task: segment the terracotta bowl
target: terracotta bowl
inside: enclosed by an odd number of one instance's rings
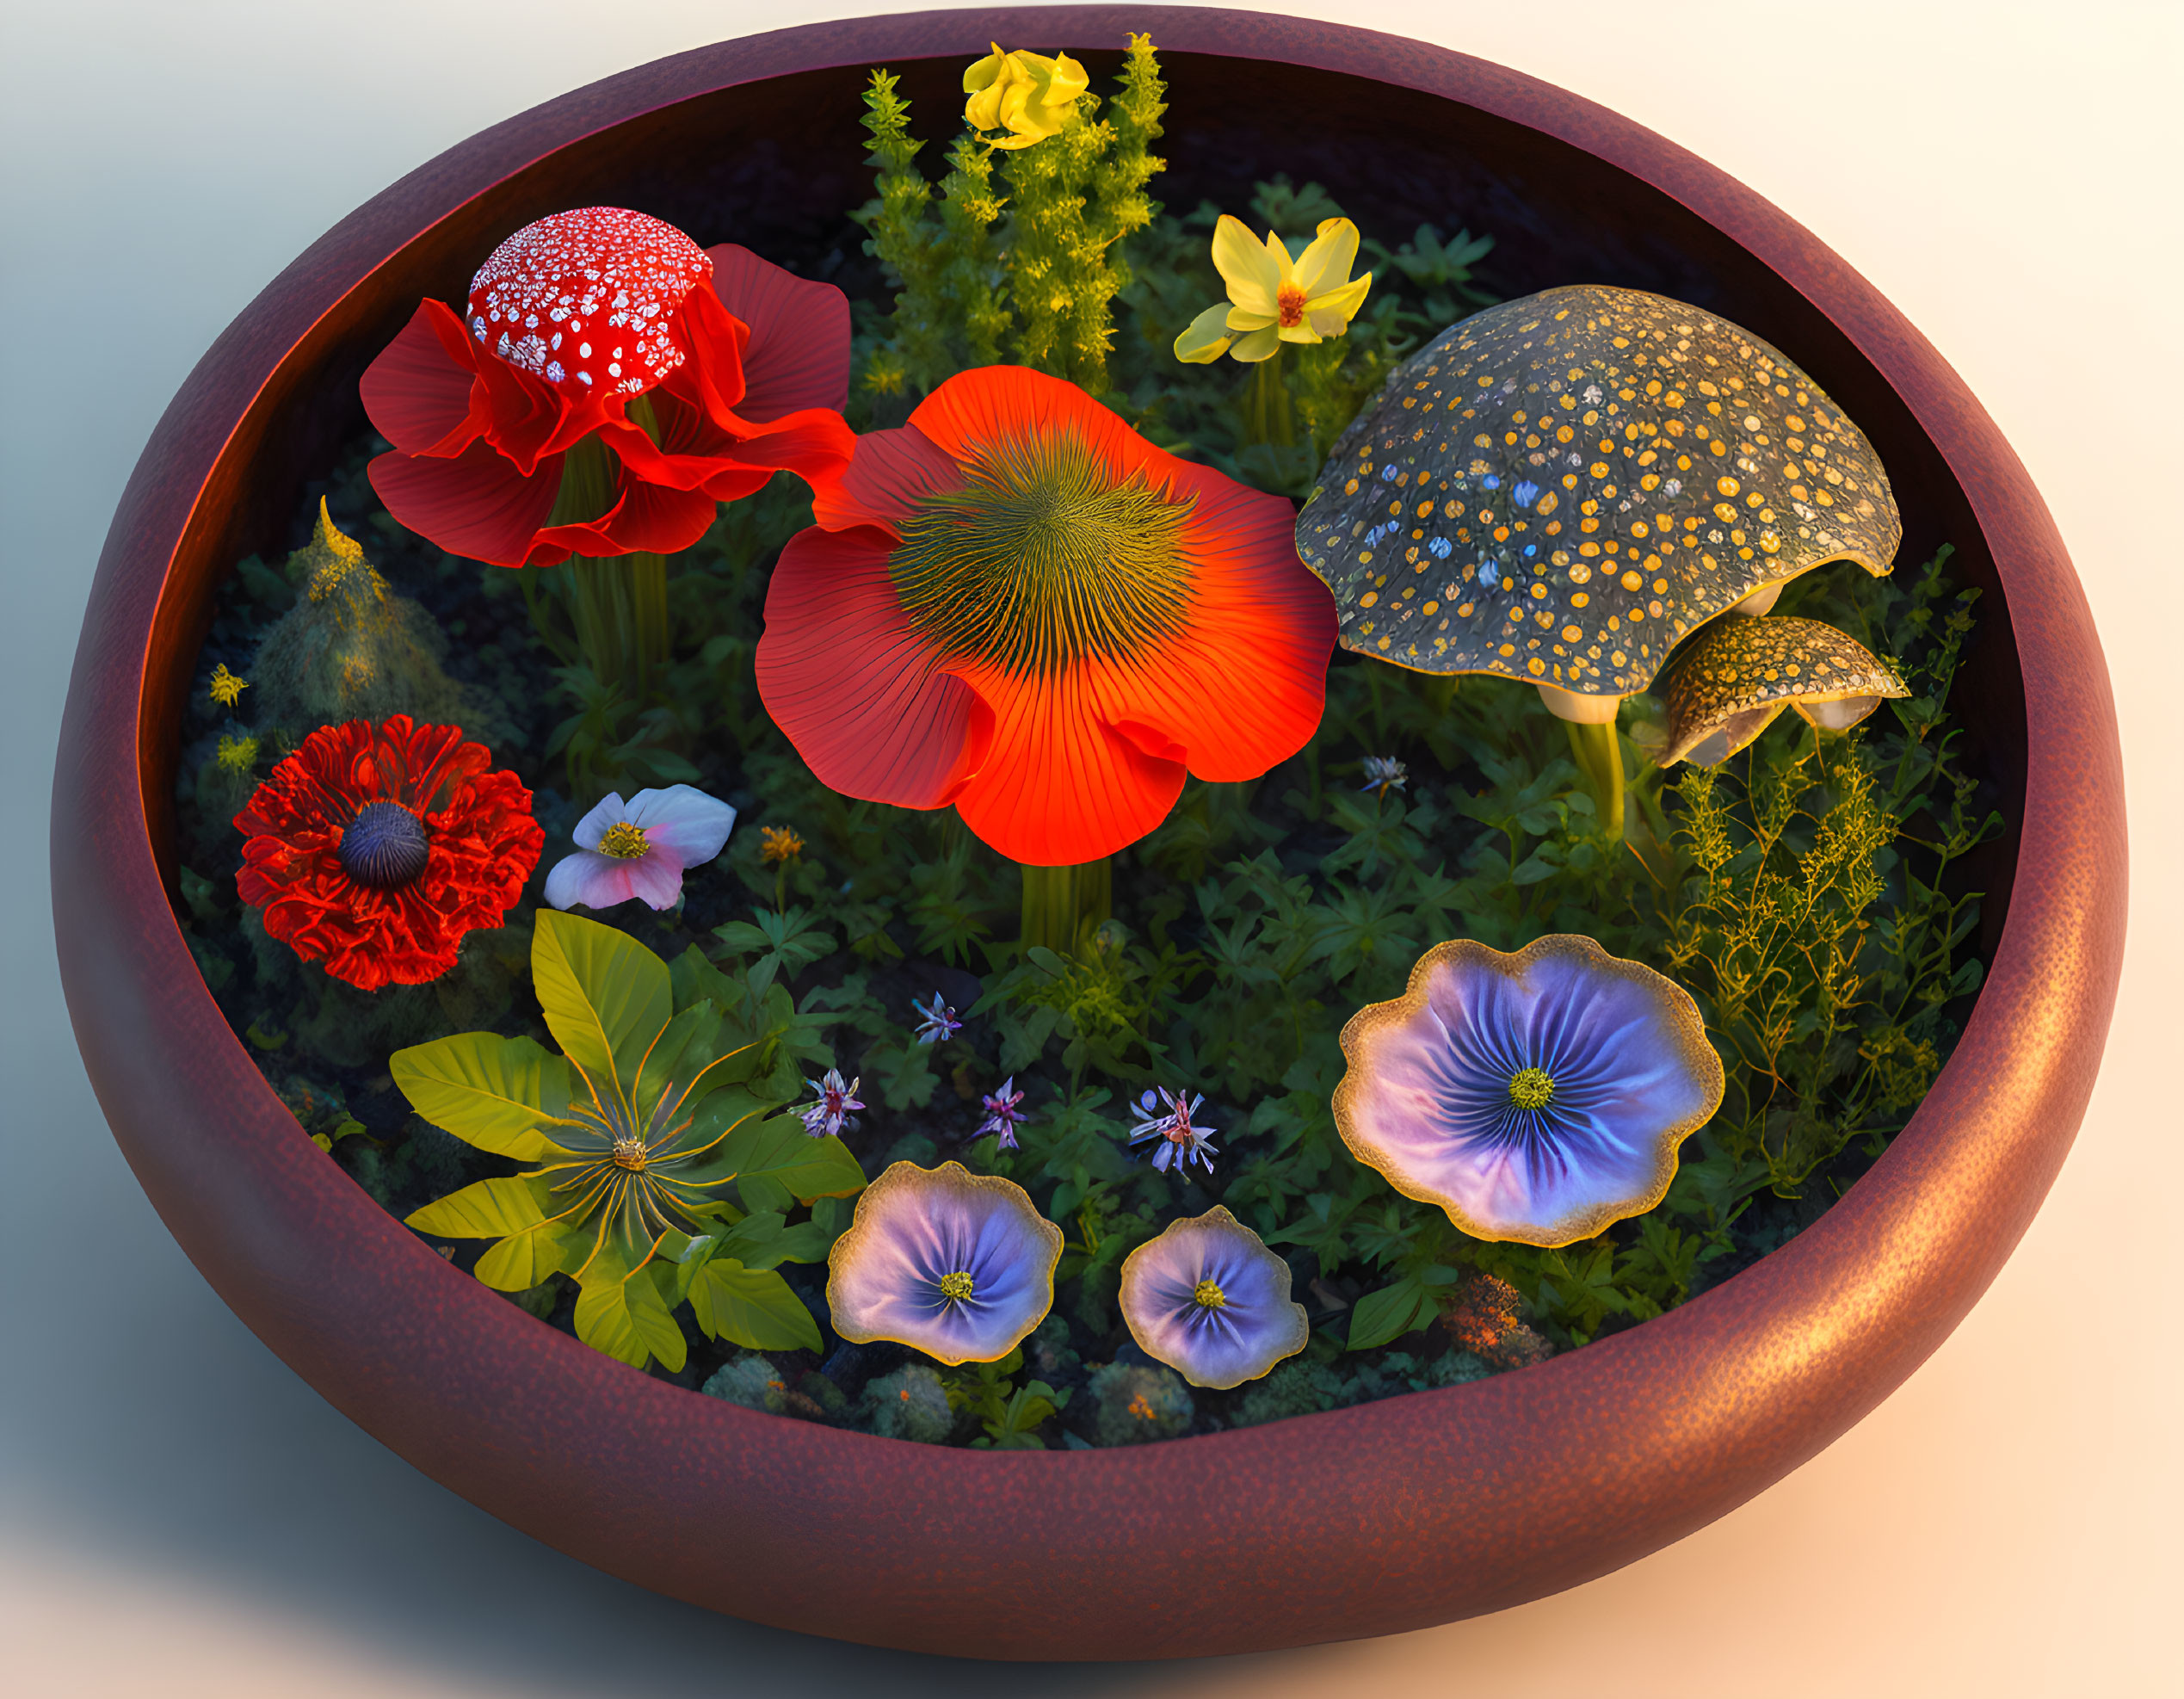
[[[1813,1456],[1899,1385],[1968,1312],[2025,1230],[2070,1146],[2095,1075],[2123,948],[2125,850],[2119,752],[2107,677],[2088,608],[2048,513],[2014,454],[1956,375],[1892,307],[1815,238],[1751,192],[1657,136],[1554,87],[1459,54],[1350,28],[1227,11],[1070,7],[898,16],[817,26],[709,47],[620,75],[516,117],[446,153],[367,204],[300,256],[219,339],[167,411],[128,484],[98,568],[66,708],[53,816],[56,926],[69,1003],[89,1073],[122,1148],[166,1223],[213,1287],[267,1344],[349,1416],[437,1480],[543,1541],[649,1588],[748,1619],[897,1647],[1005,1658],[1114,1658],[1219,1653],[1407,1630],[1515,1604],[1597,1577],[1702,1527]],[[1366,227],[1395,237],[1427,219],[1495,233],[1496,281],[1511,294],[1576,280],[1620,282],[1693,300],[1761,333],[1808,368],[1873,437],[1903,499],[1909,562],[1947,540],[1988,597],[1959,707],[2013,829],[1983,868],[1990,976],[1952,1062],[1889,1153],[1817,1223],[1784,1249],[1669,1315],[1520,1374],[1264,1427],[1130,1449],[999,1455],[915,1446],[754,1413],[646,1378],[551,1330],[438,1258],[317,1151],[266,1084],[207,995],[172,916],[171,794],[183,700],[218,582],[242,553],[281,545],[302,487],[362,425],[355,379],[425,293],[459,300],[481,256],[523,222],[575,204],[622,203],[781,256],[823,256],[866,188],[854,122],[866,66],[902,70],[929,134],[951,120],[960,66],[995,40],[1077,52],[1102,80],[1132,28],[1159,41],[1173,88],[1164,197],[1243,206],[1255,176],[1320,179]]]

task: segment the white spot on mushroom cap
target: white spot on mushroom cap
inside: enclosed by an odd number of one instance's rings
[[[526,226],[497,247],[472,280],[468,305],[472,335],[501,358],[580,397],[595,388],[602,374],[614,392],[639,394],[665,379],[688,358],[675,324],[676,312],[691,289],[710,279],[713,263],[685,234],[660,220],[625,208],[589,207],[558,213]],[[537,335],[542,316],[580,337],[585,319],[611,296],[617,326],[634,321],[639,332],[615,351],[604,374],[587,369],[594,352],[589,341],[579,344],[574,359],[552,357],[562,349],[558,333],[548,343]]]

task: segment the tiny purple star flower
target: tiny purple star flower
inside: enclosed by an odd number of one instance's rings
[[[1140,1119],[1127,1141],[1132,1145],[1157,1137],[1164,1141],[1151,1157],[1154,1168],[1163,1172],[1173,1166],[1179,1174],[1194,1159],[1210,1173],[1212,1166],[1211,1156],[1218,1151],[1209,1140],[1212,1128],[1194,1126],[1191,1117],[1203,1103],[1203,1096],[1191,1097],[1187,1103],[1164,1089],[1145,1090],[1136,1104]]]
[[[845,1084],[838,1069],[830,1069],[821,1081],[806,1081],[817,1095],[817,1101],[800,1112],[809,1136],[818,1138],[838,1134],[851,1111],[863,1109],[865,1105],[853,1096],[861,1082],[854,1078]]]
[[[1401,790],[1407,787],[1407,766],[1400,758],[1387,757],[1367,757],[1363,759],[1362,769],[1366,781],[1360,788],[1360,791],[1376,791],[1384,796],[1391,789]]]
[[[929,1007],[912,999],[912,1008],[922,1018],[916,1035],[919,1044],[929,1045],[951,1038],[962,1028],[963,1022],[956,1017],[956,1011],[953,1007],[944,1005],[941,992],[936,990],[932,994]]]
[[[998,1134],[998,1149],[1018,1149],[1016,1126],[1030,1118],[1021,1107],[1026,1093],[1015,1089],[1012,1075],[996,1092],[983,1097],[981,1105],[987,1115],[972,1136]]]

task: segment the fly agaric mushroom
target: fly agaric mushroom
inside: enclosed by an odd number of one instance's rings
[[[1665,683],[1669,735],[1656,758],[1663,769],[1680,760],[1716,766],[1754,741],[1785,708],[1793,708],[1816,728],[1845,730],[1867,717],[1883,699],[1908,697],[1909,692],[1891,668],[1846,633],[1817,621],[1786,616],[1718,621],[1695,637],[1679,655]]]
[[[1877,577],[1891,571],[1902,527],[1885,473],[1866,438],[1800,369],[1765,341],[1698,307],[1633,289],[1590,285],[1559,287],[1485,310],[1449,328],[1405,363],[1337,442],[1296,528],[1299,555],[1336,593],[1343,646],[1415,670],[1499,675],[1536,684],[1593,782],[1607,829],[1620,831],[1623,772],[1613,724],[1619,700],[1648,689],[1676,642],[1718,614],[1765,614],[1786,581],[1830,560],[1852,559]]]

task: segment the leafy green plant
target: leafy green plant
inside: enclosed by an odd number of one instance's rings
[[[861,1168],[837,1138],[812,1140],[798,1120],[780,1114],[777,1080],[760,1071],[782,1035],[730,1015],[688,974],[682,1008],[668,964],[614,928],[549,910],[538,914],[532,960],[534,986],[558,1056],[528,1039],[471,1032],[396,1053],[391,1063],[394,1080],[422,1117],[478,1148],[532,1166],[515,1175],[478,1181],[410,1214],[409,1226],[438,1238],[493,1239],[474,1268],[482,1282],[509,1293],[529,1291],[561,1275],[577,1281],[576,1331],[589,1344],[634,1366],[682,1367],[687,1344],[671,1311],[687,1301],[704,1333],[756,1350],[819,1344],[811,1313],[774,1270],[780,1263],[824,1257],[824,1236],[806,1223],[789,1227],[781,1205],[853,1193],[865,1183]]]

